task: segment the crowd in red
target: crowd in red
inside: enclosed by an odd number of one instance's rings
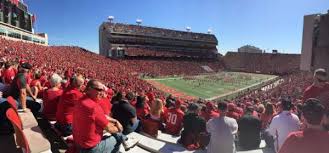
[[[283,54],[275,53],[277,54],[267,53],[245,53],[229,52],[224,56],[223,60],[225,61],[227,69],[249,72],[265,73],[270,74],[270,73],[275,74],[283,74],[289,72],[298,71],[299,69],[300,59],[300,55],[290,54]]]

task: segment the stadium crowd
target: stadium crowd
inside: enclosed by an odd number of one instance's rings
[[[12,96],[17,102],[18,108],[26,112],[30,109],[37,116],[41,108],[41,104],[35,101],[39,98],[43,99],[41,115],[50,121],[56,121],[55,128],[64,136],[73,136],[74,146],[67,151],[91,152],[118,151],[121,143],[128,150],[138,142],[137,138],[129,137],[129,133],[136,132],[156,138],[159,130],[165,133],[181,136],[179,142],[189,150],[202,149],[207,149],[208,153],[221,152],[235,152],[236,146],[241,150],[248,150],[257,149],[262,138],[266,140],[267,146],[280,153],[307,153],[311,152],[324,153],[328,151],[329,138],[328,127],[329,88],[327,71],[320,69],[316,70],[314,75],[303,73],[294,73],[282,77],[284,82],[268,90],[250,91],[234,99],[219,102],[199,100],[195,101],[186,101],[178,97],[166,96],[137,77],[136,73],[152,73],[158,75],[184,74],[189,75],[198,74],[203,71],[199,65],[208,65],[212,62],[144,60],[119,60],[107,59],[77,47],[47,47],[0,39],[0,56],[2,56],[1,89],[3,96],[1,100],[0,121],[1,134],[6,134],[14,132],[4,115],[8,104],[4,98]],[[111,135],[103,135],[104,130]],[[218,69],[220,65],[212,63]]]

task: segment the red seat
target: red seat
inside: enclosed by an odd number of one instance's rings
[[[12,108],[10,108],[6,111],[6,115],[8,119],[9,119],[13,126],[15,130],[16,140],[16,144],[22,148],[23,152],[27,153],[31,153],[28,142],[25,135],[23,131],[22,122],[16,111]]]
[[[10,105],[12,109],[13,108],[17,113],[17,108],[18,110],[17,105],[17,104],[15,99],[13,97],[9,96],[8,98],[7,96],[7,101]]]

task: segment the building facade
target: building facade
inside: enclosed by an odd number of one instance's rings
[[[302,39],[302,51],[301,58],[300,69],[306,71],[312,71],[318,68],[324,68],[328,70],[329,70],[329,10],[327,14],[318,14],[308,15],[304,16],[303,38]]]

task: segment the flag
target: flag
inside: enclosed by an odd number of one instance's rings
[[[34,13],[32,16],[32,23],[34,24],[36,20],[36,15]]]
[[[19,0],[10,0],[13,5],[14,3],[17,7],[19,3]]]

